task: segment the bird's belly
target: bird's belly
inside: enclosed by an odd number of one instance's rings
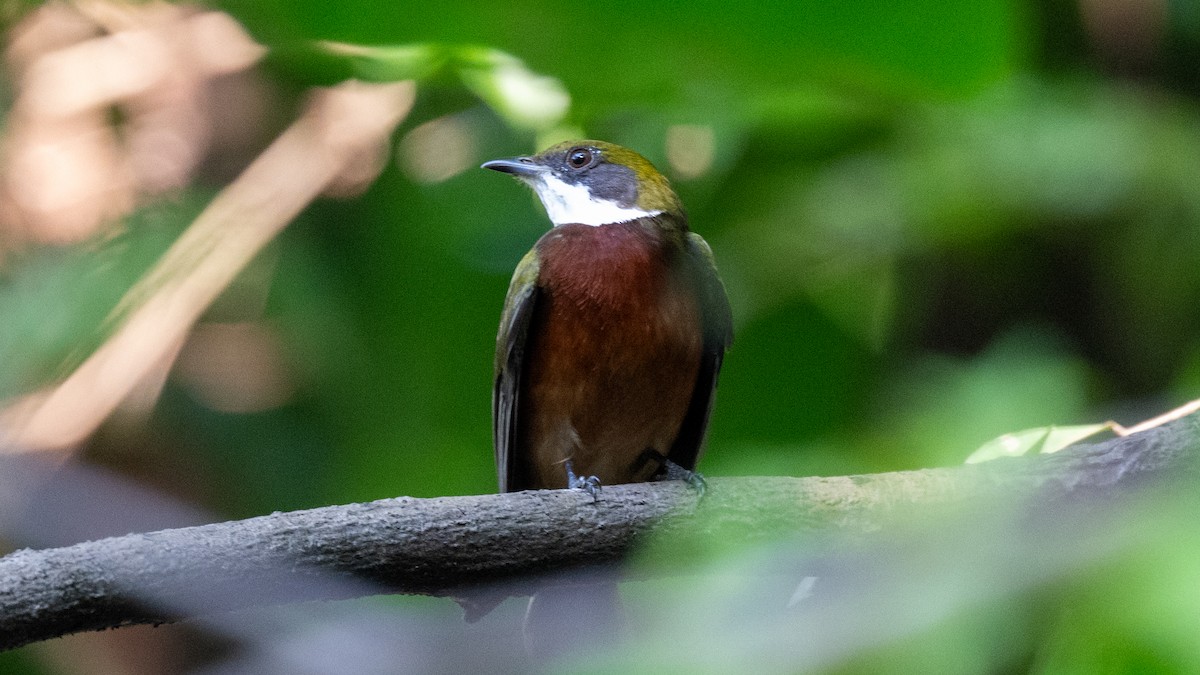
[[[604,485],[648,480],[659,467],[659,461],[649,461],[648,449],[666,456],[677,435],[693,394],[701,355],[701,335],[698,305],[688,293],[656,293],[611,306],[587,306],[562,298],[547,297],[537,335],[529,346],[529,365],[523,385],[522,416],[527,422],[521,435],[528,465],[525,470],[532,488],[566,487],[565,461],[570,460],[577,475],[598,477]]]

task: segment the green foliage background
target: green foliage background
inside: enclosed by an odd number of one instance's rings
[[[312,58],[309,41],[329,40],[368,45],[478,44],[506,51],[562,83],[573,99],[567,121],[592,136],[634,147],[671,174],[663,139],[673,124],[711,127],[717,153],[711,170],[698,178],[673,177],[696,229],[711,242],[733,303],[738,335],[722,376],[703,473],[829,475],[956,464],[989,438],[1026,427],[1117,419],[1128,424],[1195,397],[1200,380],[1200,28],[1195,0],[1168,0],[1156,46],[1147,57],[1123,53],[1087,31],[1077,4],[1004,0],[906,0],[892,3],[548,2],[385,3],[368,0],[220,1],[271,52],[264,75],[278,90],[283,121],[307,86],[332,82],[356,72],[346,60]],[[493,491],[489,406],[494,332],[510,271],[548,224],[528,192],[498,176],[473,169],[432,185],[414,182],[393,163],[363,197],[315,204],[266,253],[272,278],[264,318],[279,328],[301,393],[285,407],[249,416],[210,411],[172,380],[147,427],[105,429],[89,456],[167,485],[178,471],[192,477],[189,494],[226,518],[397,495],[435,496]],[[220,185],[213,183],[136,216],[116,245],[27,252],[10,263],[0,284],[0,393],[12,395],[59,374],[71,355],[94,344],[96,328],[125,288]],[[1147,641],[1142,612],[1130,627],[1097,621],[1112,601],[1078,579],[1050,606],[1063,617],[1034,626],[1024,597],[1002,599],[883,654],[861,654],[845,668],[870,673],[882,664],[922,671],[1039,670],[1043,672],[1189,670],[1200,662],[1195,646],[1182,638]],[[417,106],[397,137],[426,121],[453,114],[471,130],[479,161],[537,150],[535,132],[511,127],[451,77],[421,80]],[[1196,560],[1171,548],[1181,584],[1196,584]],[[1140,580],[1152,574],[1140,558],[1113,563]],[[1121,600],[1139,607],[1167,588]],[[235,297],[220,310],[240,317]],[[1089,572],[1107,584],[1109,569]]]

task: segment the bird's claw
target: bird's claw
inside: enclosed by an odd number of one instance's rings
[[[699,496],[703,497],[707,488],[707,484],[702,475],[698,472],[687,469],[668,459],[663,462],[662,480],[680,480],[686,482],[690,488],[696,490]]]
[[[597,476],[593,475],[584,477],[575,475],[570,461],[566,462],[567,482],[568,489],[580,489],[585,491],[592,497],[593,501],[597,503],[599,494],[601,490],[601,482]]]

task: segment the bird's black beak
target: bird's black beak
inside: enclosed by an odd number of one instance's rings
[[[531,157],[515,157],[517,158],[500,159],[492,160],[482,164],[481,168],[493,170],[505,173],[511,174],[517,177],[526,177],[535,175],[543,171],[543,166],[537,163]]]

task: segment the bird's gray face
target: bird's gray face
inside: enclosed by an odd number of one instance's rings
[[[638,207],[638,177],[630,167],[606,161],[601,150],[588,146],[576,146],[529,157],[495,160],[484,163],[481,167],[511,174],[534,189],[544,206],[550,219],[555,226],[573,223],[595,226],[623,222],[658,214],[662,211],[649,211]]]

